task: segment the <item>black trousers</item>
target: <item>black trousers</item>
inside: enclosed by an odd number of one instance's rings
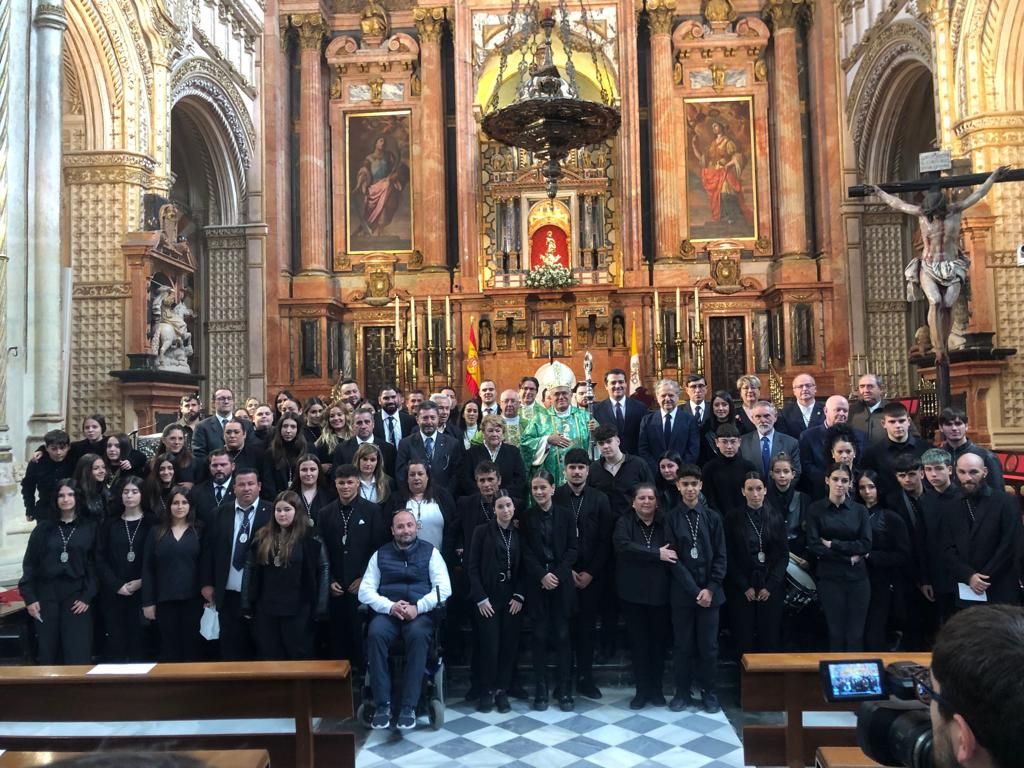
[[[905,616],[902,627],[903,633],[901,650],[910,651],[923,651],[931,646],[939,625],[939,612],[937,604],[927,600],[915,584],[908,580],[900,585],[895,595],[903,610],[896,613]]]
[[[297,613],[289,616],[273,616],[257,608],[254,620],[254,631],[259,660],[304,660],[313,658],[313,640],[314,636],[310,606],[306,604],[298,607]]]
[[[703,692],[715,692],[718,652],[719,607],[702,608],[694,604],[685,606],[671,605],[672,624],[674,635],[673,657],[676,694],[688,695],[694,678]]]
[[[226,589],[218,609],[220,633],[219,637],[221,661],[246,661],[255,659],[255,645],[250,621],[242,617],[240,593]]]
[[[476,633],[476,646],[474,657],[479,677],[473,679],[482,692],[507,691],[511,684],[516,665],[523,610],[515,615],[509,614],[508,607],[512,594],[511,589],[497,593],[490,598],[495,612],[494,616],[486,618],[480,615],[478,609],[474,604]]]
[[[555,645],[556,681],[564,696],[571,693],[571,660],[572,650],[569,640],[569,617],[566,608],[566,599],[562,590],[575,588],[571,585],[561,584],[558,588],[551,590],[535,589],[528,599],[532,629],[532,644],[535,684],[540,687],[546,685],[546,672],[549,656],[549,645],[552,641]]]
[[[359,603],[357,596],[347,592],[340,596],[331,596],[329,600],[329,634],[332,659],[349,659],[354,669],[363,669],[365,664],[363,656],[362,620],[358,612]]]
[[[146,629],[143,623],[141,599],[141,590],[129,596],[114,594],[104,594],[99,602],[106,630],[106,644],[104,657],[112,663],[120,663],[140,661],[146,657]]]
[[[856,581],[847,581],[819,579],[817,585],[822,608],[828,629],[830,652],[860,651],[864,649],[864,634],[871,593],[869,582],[867,578]]]
[[[71,607],[78,597],[69,597],[59,600],[40,600],[40,621],[34,622],[37,632],[39,665],[65,664],[70,665],[90,664],[92,660],[93,632],[93,611],[97,610],[94,605],[82,614],[72,614]]]
[[[199,597],[185,600],[158,602],[156,606],[156,622],[159,641],[159,661],[164,662],[196,662],[200,656],[200,641],[199,626],[203,611],[203,600]],[[221,619],[221,637],[223,638],[223,619]]]
[[[865,626],[864,639],[864,650],[879,651],[890,650],[888,638],[889,621],[894,600],[893,587],[888,583],[884,582],[870,583],[870,597]]]
[[[602,593],[598,610],[601,619],[600,634],[597,638],[601,652],[608,657],[613,656],[616,652],[618,636],[619,604],[620,602],[616,587],[614,570],[615,566],[614,559],[609,557],[603,576]]]
[[[624,619],[631,650],[633,668],[636,686],[636,694],[645,698],[661,694],[664,669],[667,623],[667,605],[656,606],[639,604],[623,600],[621,604],[621,612]]]
[[[592,681],[597,620],[606,596],[604,579],[595,579],[585,589],[576,589],[577,610],[573,617],[571,628],[573,647],[575,654],[575,676],[582,681]]]
[[[737,651],[740,656],[746,653],[757,652],[776,652],[782,649],[782,621],[785,592],[784,587],[774,591],[766,601],[748,601],[744,593],[737,590],[730,590],[727,599],[732,632]]]

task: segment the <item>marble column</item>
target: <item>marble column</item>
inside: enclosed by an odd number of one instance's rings
[[[674,142],[675,122],[672,102],[675,97],[671,37],[673,16],[677,0],[650,0],[647,4],[651,38],[650,89],[654,207],[655,260],[677,258],[681,235],[679,215],[682,208],[678,191],[677,179],[679,156]]]
[[[291,23],[298,31],[300,63],[300,82],[299,191],[302,216],[300,222],[300,263],[302,272],[326,272],[328,264],[327,195],[327,167],[325,111],[325,99],[322,82],[321,48],[327,25],[319,13],[291,16]]]
[[[619,153],[617,170],[620,175],[617,192],[621,196],[617,202],[621,227],[616,245],[623,262],[623,280],[626,286],[648,286],[648,272],[643,266],[642,219],[640,162],[638,71],[635,20],[633,29],[622,29],[617,36],[619,64],[618,82],[622,123],[617,138]],[[617,18],[621,20],[634,20],[635,0],[617,0]]]
[[[455,3],[453,33],[456,43],[455,50],[456,145],[458,149],[456,160],[456,171],[460,180],[466,180],[458,188],[458,228],[461,282],[456,284],[456,289],[468,292],[481,290],[479,270],[479,226],[478,219],[480,164],[480,134],[474,111],[475,82],[472,37],[472,10],[464,3]]]
[[[426,267],[445,267],[447,262],[446,227],[435,222],[446,222],[445,173],[445,121],[443,97],[440,40],[445,19],[445,9],[441,7],[428,8],[418,7],[413,12],[420,45],[421,131],[423,146],[429,149],[423,153],[420,165],[423,179],[428,181],[421,186],[422,219],[426,224],[421,231],[421,249]]]
[[[940,148],[952,149],[957,141],[953,129],[956,112],[956,100],[954,89],[956,80],[955,69],[955,47],[951,41],[951,31],[950,18],[951,4],[937,0],[923,0],[919,5],[919,11],[927,15],[931,34],[934,95],[934,101],[936,113],[937,143]]]
[[[12,459],[9,430],[7,422],[7,316],[8,220],[9,171],[8,166],[9,151],[10,89],[10,38],[11,0],[0,0],[0,465],[9,468]],[[0,468],[0,487],[13,483],[13,476],[8,479],[9,473]]]
[[[34,358],[30,364],[34,376],[32,418],[35,422],[48,422],[47,427],[60,421],[62,410],[61,372],[62,345],[60,301],[61,269],[59,201],[61,197],[62,155],[61,119],[62,113],[61,87],[63,34],[68,22],[62,4],[46,4],[38,6],[33,20],[35,53],[34,68],[35,107],[33,132],[30,150],[33,195],[30,219],[30,258],[33,266],[29,285],[30,301],[29,349]]]
[[[807,256],[807,234],[805,210],[805,169],[802,133],[802,118],[797,53],[797,26],[802,15],[810,12],[810,0],[767,0],[763,8],[763,15],[771,21],[774,59],[772,68],[775,144],[774,160],[777,170],[777,217],[779,242],[775,251],[779,257]]]

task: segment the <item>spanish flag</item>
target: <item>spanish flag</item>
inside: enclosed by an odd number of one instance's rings
[[[636,322],[634,317],[634,322],[632,327],[631,340],[630,374],[629,387],[630,394],[634,394],[641,386],[639,349],[638,351]]]
[[[477,341],[475,331],[475,323],[471,322],[469,333],[467,356],[465,382],[470,394],[470,398],[478,395],[481,381],[480,366],[477,351]]]

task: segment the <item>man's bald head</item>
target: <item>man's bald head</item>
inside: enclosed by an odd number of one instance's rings
[[[849,401],[844,397],[840,395],[833,395],[827,399],[824,407],[825,421],[825,425],[830,427],[838,423],[844,423],[847,421],[849,412]]]
[[[956,460],[956,475],[962,489],[966,495],[973,496],[985,485],[988,471],[983,458],[978,454],[971,452],[966,452]]]

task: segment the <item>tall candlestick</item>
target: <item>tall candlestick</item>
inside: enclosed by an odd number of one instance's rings
[[[452,316],[450,297],[446,295],[445,298],[445,331],[446,343],[450,344],[451,338]]]
[[[411,340],[411,346],[416,347],[418,339],[418,332],[417,328],[418,322],[415,309],[415,298],[414,296],[410,298],[410,308]]]
[[[400,299],[396,296],[394,308],[395,309],[394,320],[394,342],[396,345],[400,344]]]
[[[675,308],[677,328],[681,327],[681,299],[680,288],[677,286],[675,294]]]
[[[695,316],[696,322],[699,328],[701,318],[700,315],[700,309],[699,288],[695,286],[694,291],[694,296]]]
[[[657,290],[654,293],[654,330],[656,339],[660,338],[661,334],[661,326],[660,303],[659,294]]]
[[[432,345],[433,336],[432,331],[432,297],[428,295],[427,302],[426,316],[427,332],[427,342],[428,346]]]

